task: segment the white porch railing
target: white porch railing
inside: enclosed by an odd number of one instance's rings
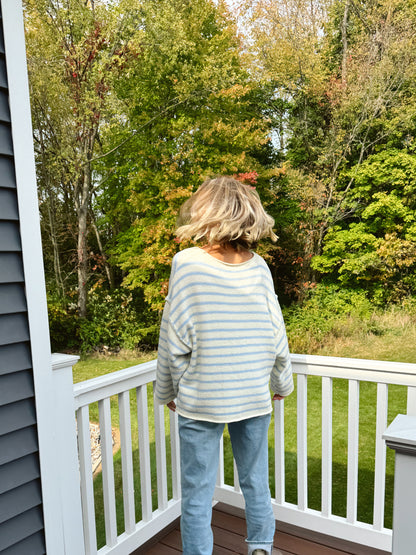
[[[148,386],[155,381],[156,360],[74,385],[74,393],[78,432],[82,508],[86,555],[97,554],[96,516],[91,458],[89,405],[98,402],[100,433],[103,495],[106,545],[98,550],[99,554],[128,554],[147,541],[177,518],[180,514],[179,452],[176,414],[170,412],[171,489],[172,495],[168,497],[168,466],[166,452],[165,409],[156,405],[149,411]],[[119,535],[117,528],[116,494],[114,476],[113,444],[110,401],[113,396],[118,396],[124,523],[124,532]],[[137,421],[139,460],[140,484],[141,518],[137,523],[134,481],[131,412],[136,414]],[[153,507],[152,490],[151,445],[154,441],[156,460],[157,508]],[[131,411],[130,391],[134,391],[136,408]],[[154,427],[148,421],[153,412]],[[154,428],[154,437],[150,434]]]
[[[297,504],[287,502],[285,487],[285,437],[284,402],[276,402],[274,424],[275,497],[273,503],[276,520],[391,552],[391,530],[384,528],[385,483],[386,477],[386,449],[382,436],[387,426],[388,410],[388,386],[393,384],[407,387],[407,414],[416,414],[416,365],[327,357],[291,355],[297,377]],[[147,393],[155,379],[156,360],[74,385],[74,396],[77,415],[82,507],[86,554],[127,554],[133,551],[180,515],[179,456],[176,415],[148,402]],[[377,384],[377,401],[375,421],[374,509],[373,525],[357,520],[359,459],[359,396],[360,382],[373,382]],[[332,515],[332,460],[333,416],[338,409],[333,402],[333,378],[348,380],[348,408],[345,417],[348,422],[347,495],[345,517]],[[322,458],[321,510],[313,510],[308,507],[308,413],[307,392],[308,376],[318,376],[322,383]],[[102,482],[106,545],[97,550],[95,505],[90,446],[89,407],[98,402],[102,458]],[[116,508],[116,499],[110,403],[114,395],[118,397],[123,509]],[[235,470],[233,484],[226,483],[223,458],[219,470],[215,499],[239,507],[244,506]],[[139,471],[133,464],[132,415],[137,419],[137,442],[139,454],[140,486],[135,490],[141,501],[141,519],[136,521],[137,505],[135,498],[134,475]],[[171,455],[168,461],[165,424],[169,417]],[[156,472],[157,507],[153,507],[151,483]],[[117,530],[117,515],[124,511],[123,531]],[[151,446],[155,442],[155,469],[151,468]],[[149,418],[154,418],[154,437],[152,429]]]
[[[388,385],[407,385],[407,414],[416,414],[416,365],[410,364],[316,356],[292,355],[293,367],[297,377],[297,504],[286,502],[285,487],[284,402],[275,402],[275,482],[276,492],[273,503],[276,520],[392,553],[392,531],[384,527],[386,467],[386,447],[382,436],[387,427],[388,407]],[[358,504],[359,442],[359,398],[360,382],[376,382],[377,389],[375,436],[374,496],[373,524],[361,522],[357,519]],[[332,514],[332,446],[333,432],[332,428],[333,414],[338,409],[333,404],[333,378],[340,378],[348,381],[348,410],[346,415],[348,427],[347,482],[346,517],[340,517]],[[322,440],[321,469],[321,511],[308,509],[308,486],[307,385],[309,376],[319,376],[322,382],[322,401],[321,434]],[[235,471],[234,475],[234,485],[224,484],[224,469],[220,468],[219,482],[215,492],[215,499],[239,507],[244,506]]]

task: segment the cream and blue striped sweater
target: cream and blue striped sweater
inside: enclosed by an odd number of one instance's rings
[[[156,400],[161,404],[165,404],[176,398],[177,412],[187,418],[217,422],[231,422],[266,414],[272,411],[269,385],[274,392],[286,396],[293,391],[293,379],[285,328],[269,268],[261,257],[256,254],[249,260],[240,264],[227,264],[213,257],[198,247],[182,250],[173,258],[169,289],[161,324],[157,363]]]

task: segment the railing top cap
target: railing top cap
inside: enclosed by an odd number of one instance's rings
[[[397,372],[407,374],[416,374],[416,364],[390,361],[382,361],[367,359],[361,359],[338,357],[311,355],[299,354],[292,354],[291,357],[293,365],[302,365],[332,367],[337,368],[371,370],[385,372]]]
[[[53,353],[51,358],[52,366],[52,370],[58,370],[67,367],[71,367],[78,362],[80,357],[75,355],[71,355],[60,353]]]
[[[153,360],[113,372],[81,382],[74,384],[74,391],[75,397],[88,392],[96,390],[103,387],[110,387],[130,379],[146,375],[149,372],[152,376],[152,380],[156,371],[156,359]]]

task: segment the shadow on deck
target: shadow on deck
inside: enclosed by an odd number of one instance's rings
[[[383,551],[336,539],[288,525],[280,525],[275,537],[273,555],[387,555]],[[243,511],[219,502],[213,510],[212,524],[214,536],[214,546],[213,555],[246,555],[247,551],[245,540],[246,529]],[[178,520],[145,545],[135,551],[133,555],[178,555],[182,552],[179,522]]]

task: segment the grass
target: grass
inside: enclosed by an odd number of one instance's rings
[[[289,336],[290,347],[292,352],[331,356],[414,363],[416,359],[416,316],[414,309],[408,310],[394,306],[385,311],[374,311],[364,318],[357,315],[348,315],[340,318],[334,319],[328,332],[321,336],[315,331],[320,328],[318,321],[308,329],[298,333],[294,330]]]
[[[364,321],[352,316],[337,320],[327,334],[317,340],[313,330],[299,337],[292,335],[290,339],[292,351],[323,355],[404,362],[416,362],[416,319],[414,315],[394,308],[382,313],[374,313]],[[376,389],[374,383],[361,383],[360,388],[360,425],[358,499],[358,520],[371,523],[373,519]],[[345,516],[346,498],[348,429],[347,425],[348,384],[346,380],[334,379],[333,395],[333,466],[332,513],[341,516]],[[309,377],[308,382],[308,506],[313,509],[320,510],[321,482],[321,382],[319,378]],[[155,357],[156,352],[138,356],[126,353],[122,356],[84,357],[74,368],[74,382],[95,377],[150,360]],[[292,395],[285,402],[286,502],[297,503],[296,395]],[[131,405],[136,511],[137,520],[141,519],[137,410],[134,396],[131,395]],[[392,522],[394,455],[388,448],[387,457],[385,514],[385,526],[391,528]],[[389,401],[388,424],[397,414],[406,412],[406,388],[401,386],[389,386]],[[97,539],[99,547],[105,544],[101,474],[94,480],[97,522]],[[122,497],[121,456],[118,451],[114,458],[117,510],[118,533],[124,531]],[[233,483],[232,453],[228,434],[225,433],[224,442],[226,483]],[[274,433],[271,425],[269,437],[271,490],[274,496]],[[118,427],[119,420],[117,398],[111,399],[112,427]],[[154,429],[151,424],[150,436],[152,468],[155,469]],[[152,473],[153,509],[157,507],[156,477],[154,469]],[[165,417],[167,436],[167,456],[169,461],[170,452],[168,412],[166,408]],[[90,406],[90,419],[98,423],[98,406]],[[149,385],[149,416],[153,411],[153,401]]]
[[[157,356],[155,352],[137,353],[127,351],[119,355],[106,355],[82,356],[79,362],[74,366],[73,375],[74,384],[85,380],[94,378],[138,364],[153,360]]]

